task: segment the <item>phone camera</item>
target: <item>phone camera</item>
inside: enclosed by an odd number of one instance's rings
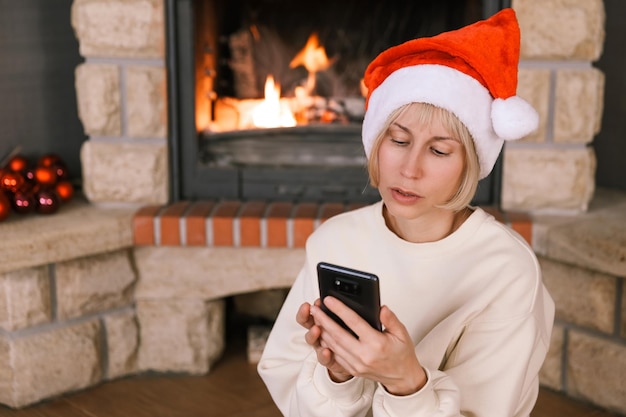
[[[359,293],[360,288],[359,284],[354,282],[342,280],[338,278],[334,280],[334,286],[337,291],[348,294],[355,295]]]

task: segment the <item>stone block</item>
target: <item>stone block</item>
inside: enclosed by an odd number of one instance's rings
[[[207,301],[199,299],[175,299],[170,296],[163,299],[141,300],[137,302],[137,314],[140,325],[140,338],[141,342],[138,359],[139,369],[143,371],[182,372],[193,374],[202,374],[207,373],[222,354],[225,344],[225,302],[221,300]]]
[[[137,361],[139,345],[139,332],[137,318],[134,309],[130,308],[107,314],[104,318],[104,324],[106,331],[106,337],[108,357],[106,376],[108,379],[112,379],[133,374],[138,371],[138,365]]]
[[[139,278],[135,293],[136,299],[198,298],[213,299],[231,295],[274,288],[287,288],[291,286],[304,262],[304,249],[275,248],[269,249],[260,248],[212,247],[135,247],[134,252]]]
[[[563,348],[565,329],[561,326],[555,325],[552,332],[550,346],[545,360],[539,373],[540,385],[559,391],[562,389],[562,378]]]
[[[84,63],[78,66],[75,71],[75,84],[77,99],[78,115],[86,135],[117,136],[121,134],[121,110],[119,69],[116,65]]]
[[[507,145],[504,152],[502,198],[502,209],[512,211],[526,211],[537,212],[544,211],[577,213],[586,211],[595,189],[595,172],[596,162],[594,150],[590,148],[571,149],[567,148],[561,149],[553,148],[549,149],[524,147]]]
[[[87,198],[94,203],[122,203],[163,204],[168,201],[168,175],[166,143],[150,144],[109,143],[90,140],[83,143],[81,150],[81,161],[83,176],[83,189]]]
[[[79,42],[80,54],[86,57],[127,57],[160,58],[164,57],[164,19],[163,0],[74,0],[71,11],[71,22]]]
[[[608,208],[591,211],[573,221],[554,225],[547,230],[549,243],[543,254],[551,259],[578,266],[618,277],[626,277],[626,203],[621,203]]]
[[[521,33],[521,57],[532,59],[570,59],[595,61],[601,56],[605,37],[604,27],[606,19],[603,0],[512,0],[512,6],[516,11],[518,17]]]
[[[604,99],[604,75],[600,70],[593,68],[583,70],[565,69],[558,70],[556,74],[555,96],[554,139],[555,143],[590,143],[595,135],[600,131]]]
[[[6,221],[0,224],[0,273],[48,264],[130,247],[133,243],[132,230],[131,226],[133,215],[137,209],[131,206],[123,207],[106,207],[89,204],[83,197],[77,195],[72,201],[66,204],[52,216],[30,216],[27,221]]]
[[[518,87],[517,91],[518,95],[528,101],[535,109],[539,115],[539,126],[537,130],[521,140],[522,142],[545,143],[547,136],[547,129],[550,101],[550,70],[533,68],[520,68],[518,75]]]
[[[615,302],[617,295],[617,282],[615,277],[550,260],[546,258],[540,258],[544,282],[555,302],[557,319],[572,323],[609,334],[613,334],[615,323]]]
[[[134,284],[136,277],[130,262],[129,250],[123,250],[78,259],[60,263],[56,265],[57,316],[63,320],[105,311],[114,308],[126,306],[132,303]]]
[[[569,331],[567,369],[567,383],[568,393],[573,396],[580,397],[593,403],[618,412],[622,414],[626,413],[626,386],[624,376],[626,372],[626,346],[606,339],[575,331]]]
[[[11,331],[32,326],[50,321],[52,317],[50,295],[50,285],[47,265],[40,267],[23,269],[11,272],[0,274],[0,328]]]
[[[137,138],[165,138],[167,133],[167,108],[166,85],[166,74],[164,69],[159,67],[129,67],[126,71],[126,89],[127,128],[129,136]]]
[[[54,396],[82,389],[97,384],[101,379],[100,325],[99,320],[93,320],[24,335],[20,337],[7,338],[0,335],[0,403],[16,408],[26,406]]]

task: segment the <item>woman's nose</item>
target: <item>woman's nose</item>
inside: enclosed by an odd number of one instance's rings
[[[419,152],[412,152],[407,155],[403,162],[401,169],[401,174],[407,178],[414,179],[422,176],[422,164],[420,154]]]

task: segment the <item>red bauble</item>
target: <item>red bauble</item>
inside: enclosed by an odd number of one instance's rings
[[[4,220],[10,215],[11,211],[11,203],[9,199],[1,189],[0,191],[0,221]]]
[[[66,180],[62,180],[57,183],[55,188],[57,193],[63,202],[67,202],[71,200],[74,194],[74,188],[71,182]]]
[[[59,156],[55,154],[51,153],[43,155],[37,162],[37,165],[40,166],[46,167],[50,167],[58,163],[64,164],[63,163],[63,162]]]
[[[20,173],[8,171],[4,173],[0,179],[0,188],[4,188],[4,189],[12,192],[16,192],[21,188],[24,183],[24,177]]]
[[[27,181],[32,181],[32,182],[36,181],[35,176],[35,168],[33,167],[29,167],[24,171],[23,175]]]
[[[22,214],[26,214],[34,211],[36,206],[35,196],[32,193],[22,192],[21,191],[16,193],[13,197],[13,209],[18,213]]]
[[[45,214],[52,214],[56,212],[59,208],[60,204],[60,199],[54,190],[46,189],[41,189],[36,195],[36,209],[38,213]]]
[[[29,164],[27,158],[21,155],[17,155],[12,157],[9,161],[6,166],[10,171],[17,172],[21,173],[26,170]]]
[[[60,162],[62,163],[57,163],[51,166],[55,171],[57,176],[58,180],[63,180],[68,179],[69,175],[67,166],[64,163]]]
[[[57,181],[57,173],[54,167],[50,166],[38,166],[35,170],[35,180],[40,184],[44,186],[53,186]]]

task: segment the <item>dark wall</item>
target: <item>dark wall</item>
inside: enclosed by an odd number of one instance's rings
[[[598,162],[596,181],[598,187],[626,190],[626,121],[626,26],[623,21],[626,16],[626,0],[604,0],[607,18],[606,25],[606,40],[603,54],[596,66],[604,72],[606,77],[604,109],[601,131],[594,140],[594,146]]]
[[[61,156],[68,166],[72,179],[80,178],[80,170],[79,149],[86,137],[78,117],[74,84],[74,70],[82,60],[78,52],[78,44],[70,24],[70,11],[72,0],[0,0],[0,160],[17,147],[21,147],[23,154],[34,159],[45,153],[55,153]]]

